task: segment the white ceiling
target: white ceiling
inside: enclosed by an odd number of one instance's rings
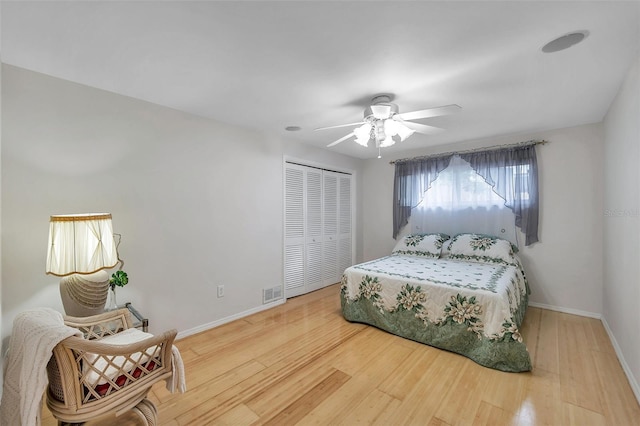
[[[418,134],[386,150],[391,152],[512,133],[539,131],[601,121],[639,50],[640,1],[567,2],[463,2],[275,1],[121,2],[6,2],[1,2],[1,57],[6,63],[236,125],[252,128],[322,147],[348,133],[348,128],[314,132],[313,128],[359,121],[373,94],[393,93],[401,113],[455,103],[463,107],[459,114],[422,120],[426,124],[444,127],[448,130],[432,137]],[[579,29],[591,33],[583,42],[565,51],[547,54],[540,48],[554,38]],[[330,150],[361,158],[377,156],[376,148],[362,148],[350,139]],[[301,132],[286,132],[285,126],[301,126]]]

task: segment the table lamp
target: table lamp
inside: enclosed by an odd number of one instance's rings
[[[60,281],[60,291],[64,309],[67,315],[81,317],[95,315],[103,312],[109,287],[109,275],[104,269],[112,268],[119,262],[112,227],[112,218],[110,213],[93,213],[91,214],[54,215],[50,219],[49,240],[46,267],[46,273],[62,277]]]

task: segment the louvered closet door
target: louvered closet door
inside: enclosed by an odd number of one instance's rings
[[[350,175],[286,163],[285,169],[285,238],[284,259],[285,297],[291,297],[324,287],[339,282],[345,268],[352,264],[352,247],[351,243],[352,217],[351,199],[352,193]]]
[[[338,178],[338,186],[339,192],[338,203],[338,252],[337,259],[339,279],[340,279],[344,270],[353,264],[352,235],[352,205],[351,207],[352,193],[351,188],[352,180],[350,175],[340,175]]]
[[[285,170],[285,227],[284,268],[285,294],[289,297],[305,293],[305,198],[305,173],[304,169],[298,166],[288,165]]]
[[[338,174],[326,171],[323,174],[324,192],[323,196],[324,206],[324,217],[323,240],[324,245],[323,250],[324,257],[323,270],[323,286],[331,285],[339,281],[340,274],[338,270],[338,199]]]
[[[323,170],[310,168],[306,172],[306,264],[305,284],[307,292],[323,287],[323,266],[324,262],[323,255],[323,179]]]

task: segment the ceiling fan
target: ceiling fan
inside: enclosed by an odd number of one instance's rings
[[[366,147],[372,139],[375,143],[376,148],[388,147],[397,142],[403,141],[415,132],[426,134],[432,134],[445,130],[440,128],[428,125],[412,122],[414,120],[451,114],[458,111],[462,108],[455,104],[404,113],[400,113],[397,105],[391,102],[392,95],[385,94],[373,97],[371,105],[364,110],[364,120],[360,122],[318,128],[313,130],[324,130],[344,127],[359,126],[345,136],[331,143],[326,147],[332,147],[354,136],[355,142]]]

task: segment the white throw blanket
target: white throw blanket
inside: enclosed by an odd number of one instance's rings
[[[180,353],[177,347],[173,345],[172,350],[172,376],[166,380],[166,387],[169,392],[175,393],[177,389],[180,393],[186,393],[186,383],[184,367],[183,361],[181,357]]]
[[[65,325],[62,314],[50,308],[41,308],[20,313],[15,318],[7,357],[5,361],[2,401],[0,405],[0,425],[23,425],[28,426],[41,424],[40,413],[42,398],[47,382],[46,366],[52,354],[53,348],[61,341],[73,335],[83,336],[79,330]]]

